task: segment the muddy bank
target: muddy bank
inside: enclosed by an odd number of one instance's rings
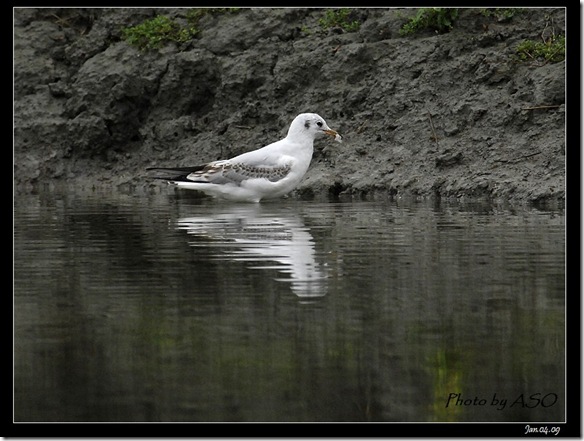
[[[484,15],[479,9],[462,9],[451,32],[441,34],[428,30],[404,37],[398,29],[417,11],[413,9],[354,9],[350,18],[360,23],[359,31],[350,32],[337,25],[323,30],[324,9],[248,9],[204,15],[197,24],[198,34],[187,42],[164,44],[159,50],[141,51],[122,39],[123,29],[162,14],[180,23],[186,23],[189,9],[69,9],[29,8],[14,11],[14,179],[17,189],[29,190],[47,184],[59,185],[144,187],[152,191],[172,191],[148,179],[144,169],[157,165],[190,165],[231,156],[263,146],[284,136],[293,117],[302,112],[317,112],[345,137],[343,144],[318,139],[310,169],[293,197],[315,197],[320,195],[461,197],[528,202],[563,203],[565,195],[565,63],[517,62],[515,47],[525,39],[541,40],[543,32],[565,33],[565,9],[525,9],[509,18]]]

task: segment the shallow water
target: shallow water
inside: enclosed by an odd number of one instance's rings
[[[14,211],[14,421],[364,421],[409,422],[483,421],[500,422],[562,422],[565,417],[564,335],[565,317],[565,218],[562,211],[512,210],[481,204],[466,205],[406,202],[344,202],[284,200],[256,205],[227,204],[179,195],[56,193],[16,196]]]

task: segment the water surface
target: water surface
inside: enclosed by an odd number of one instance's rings
[[[176,195],[113,194],[57,192],[16,196],[14,211],[14,421],[329,421],[436,422],[460,421],[525,422],[564,422],[565,215],[560,211],[500,208],[489,205],[393,201],[345,202],[284,200],[259,204],[230,204]]]

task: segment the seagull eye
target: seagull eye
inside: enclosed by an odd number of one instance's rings
[[[316,124],[320,127],[322,127],[323,123],[320,121],[319,120]]]

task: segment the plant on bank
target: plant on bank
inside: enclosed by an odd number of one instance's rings
[[[214,14],[221,14],[234,13],[238,12],[242,8],[233,7],[231,8],[193,8],[189,9],[186,15],[187,20],[191,26],[196,26],[201,18],[207,15]]]
[[[459,11],[458,8],[419,8],[416,15],[403,25],[399,32],[399,34],[403,36],[410,35],[422,30],[429,29],[442,33],[449,32],[452,28],[454,23],[458,16]]]
[[[168,42],[184,43],[188,41],[198,33],[197,29],[193,26],[183,27],[168,17],[161,15],[155,17],[135,26],[122,29],[122,37],[131,45],[136,47],[141,50],[156,49]]]
[[[138,48],[141,50],[156,49],[169,42],[182,43],[188,42],[199,33],[197,26],[201,18],[209,14],[214,14],[233,13],[238,12],[241,8],[191,8],[186,13],[187,26],[182,26],[178,23],[167,16],[159,15],[140,24],[122,29],[122,36],[129,44]]]
[[[341,9],[330,9],[326,11],[324,16],[319,20],[319,24],[323,30],[335,27],[339,27],[346,32],[355,32],[359,30],[360,26],[360,22],[357,20],[350,20],[350,16],[352,12],[350,8],[343,8]]]
[[[479,10],[483,16],[488,17],[493,17],[500,21],[510,21],[513,17],[519,13],[523,12],[526,9],[522,8],[481,8]]]
[[[517,46],[516,51],[520,60],[525,61],[531,60],[542,64],[562,62],[565,58],[565,35],[553,35],[546,40],[541,42],[530,40],[525,40]]]

